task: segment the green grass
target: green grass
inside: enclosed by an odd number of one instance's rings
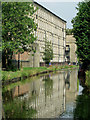
[[[54,71],[64,69],[70,68],[74,68],[77,66],[53,66],[51,67],[34,67],[36,68],[29,67],[25,67],[23,68],[19,71],[11,72],[13,71],[2,71],[2,79],[3,81],[15,78],[20,77],[23,79],[24,76],[30,77],[28,76],[39,73],[45,71],[50,71],[48,70]]]
[[[44,70],[48,68],[46,67],[23,67],[23,70],[36,70],[34,69],[39,70]]]
[[[13,71],[2,71],[2,80],[6,80],[11,79],[18,77],[21,77],[21,71],[11,72]]]

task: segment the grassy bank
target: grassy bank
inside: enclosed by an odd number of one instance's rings
[[[45,67],[34,67],[36,68],[27,67],[23,68],[19,71],[11,72],[13,71],[2,71],[2,80],[4,81],[9,80],[15,78],[21,77],[23,79],[25,77],[34,76],[32,75],[37,75],[43,72],[50,72],[58,70],[70,68],[74,68],[78,66],[72,65],[70,66],[59,66]]]
[[[86,74],[86,84],[90,89],[90,71],[87,71]]]

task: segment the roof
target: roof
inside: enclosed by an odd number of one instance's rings
[[[34,3],[38,5],[52,14],[63,21],[66,22],[66,21],[61,18],[46,8],[40,4],[35,1],[33,1]]]

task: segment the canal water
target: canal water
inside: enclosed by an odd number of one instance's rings
[[[36,77],[30,78],[21,82],[16,83],[11,85],[4,88],[3,89],[2,96],[3,94],[3,117],[8,118],[51,118],[55,118],[59,119],[66,118],[73,118],[71,119],[81,118],[81,117],[86,119],[90,118],[89,105],[90,107],[90,98],[89,94],[83,93],[84,89],[79,83],[78,74],[78,70],[76,69],[72,70],[68,70],[60,71],[56,73],[52,73]]]

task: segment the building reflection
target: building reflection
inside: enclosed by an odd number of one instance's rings
[[[36,79],[30,82],[23,85],[16,86],[15,88],[10,91],[6,92],[3,97],[8,99],[13,101],[15,98],[19,98],[19,100],[27,102],[26,103],[26,107],[27,105],[29,109],[30,108],[35,109],[37,112],[34,114],[33,118],[51,118],[56,117],[63,113],[65,111],[66,107],[66,102],[71,100],[76,94],[77,89],[76,87],[77,85],[76,80],[76,76],[75,72],[65,71],[61,71],[61,72],[53,74],[46,75]],[[75,73],[75,77],[74,75]]]
[[[74,71],[68,71],[67,75],[67,79],[65,80],[66,88],[66,100],[67,104],[69,102],[75,101],[76,97],[78,93],[77,88],[77,73],[78,75],[77,70],[72,70]]]
[[[63,118],[73,119],[74,116],[73,115],[75,107],[75,101],[78,94],[78,90],[77,87],[78,89],[77,82],[77,78],[78,74],[77,76],[77,70],[72,70],[74,71],[68,71],[66,75],[65,76],[65,83],[66,91],[65,104],[65,108],[66,108],[64,113],[60,116],[61,120]]]

